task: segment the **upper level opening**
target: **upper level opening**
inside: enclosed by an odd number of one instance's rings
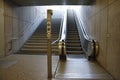
[[[11,0],[12,2],[20,6],[34,6],[47,5],[90,5],[94,3],[96,1],[94,0]]]

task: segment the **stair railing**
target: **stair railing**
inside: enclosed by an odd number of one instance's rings
[[[78,18],[76,13],[74,12],[75,19],[79,33],[81,43],[83,51],[84,52],[87,54],[88,60],[94,59],[94,61],[96,57],[97,57],[99,49],[98,42],[95,40],[90,38],[87,33],[85,28],[82,24],[82,20],[81,22],[80,18]]]
[[[59,52],[60,58],[60,60],[66,60],[66,48],[65,44],[67,32],[67,13],[66,11],[62,19],[60,28],[59,35],[58,39],[51,43],[53,44],[57,43],[58,45]]]

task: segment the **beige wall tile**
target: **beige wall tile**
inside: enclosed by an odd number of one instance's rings
[[[11,20],[14,20],[10,17],[6,16],[4,18],[5,23],[4,21],[5,31],[5,36],[12,36],[12,31],[13,21]]]
[[[99,44],[100,48],[99,49],[99,53],[98,60],[101,65],[105,68],[107,66],[106,62],[107,64],[107,36],[106,38],[107,32],[107,21],[108,17],[107,14],[108,16],[107,12],[108,8],[106,8],[100,12],[100,26],[97,27],[100,27],[100,37]]]
[[[12,27],[13,29],[13,33],[12,31],[13,35],[11,35],[15,38],[18,38],[19,36],[19,20],[15,18],[12,19],[13,23]],[[21,27],[22,29],[22,26]]]
[[[109,4],[111,4],[119,0],[109,0]]]
[[[119,0],[115,2],[109,6],[109,12],[108,19],[109,17],[108,24],[108,32],[110,35],[108,38],[108,46],[107,53],[108,51],[107,62],[107,69],[117,78],[115,79],[120,79],[119,75],[120,77],[120,67],[119,69],[120,65],[118,65],[119,63],[120,57],[120,53],[119,55],[120,51],[120,36],[119,38],[120,32],[120,1]]]
[[[95,15],[95,25],[94,29],[93,27],[94,31],[92,31],[96,33],[94,35],[96,40],[99,41],[100,41],[101,28],[100,30],[101,26],[101,22],[100,17],[101,17],[100,14],[101,13]]]
[[[3,0],[0,0],[0,57],[3,57],[5,54],[4,41],[4,18],[3,13],[4,15],[4,9]]]
[[[4,21],[5,33],[4,32],[5,36],[5,45],[6,49],[5,52],[6,50],[6,55],[10,54],[9,53],[12,49],[12,38],[11,40],[12,36],[12,28],[13,22],[11,17],[7,16],[5,16],[4,19],[5,23]]]
[[[0,9],[3,9],[4,7],[3,0],[0,0]]]
[[[4,2],[4,7],[5,11],[4,11],[6,16],[12,16],[12,10],[13,12],[12,8],[13,9],[11,4],[10,3],[8,4],[5,0]]]
[[[107,7],[108,3],[108,0],[96,0],[95,9],[95,13],[99,13],[99,11],[100,11],[106,7]]]

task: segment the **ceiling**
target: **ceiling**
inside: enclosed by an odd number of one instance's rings
[[[47,5],[88,5],[93,4],[95,0],[11,0],[12,2],[20,6],[34,6]]]

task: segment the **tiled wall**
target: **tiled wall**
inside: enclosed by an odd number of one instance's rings
[[[14,5],[9,2],[4,2],[4,27],[5,31],[4,29],[5,33],[4,32],[5,36],[5,55],[8,55],[17,51],[18,51],[30,36],[38,26],[40,24],[41,20],[43,20],[45,14],[44,14],[40,8],[39,9],[34,6],[32,7],[26,6],[28,7],[19,7]]]
[[[82,22],[84,27],[85,27],[90,37],[97,40],[99,43],[100,48],[99,49],[99,54],[97,58],[98,62],[109,72],[114,76],[116,80],[119,80],[120,78],[120,62],[119,64],[120,56],[120,25],[120,0],[96,0],[96,3],[94,5],[88,6],[84,6],[80,7],[79,12],[77,9],[77,15]]]
[[[5,50],[4,49],[4,34],[3,36],[4,32],[4,15],[3,17],[4,13],[4,7],[3,0],[0,0],[0,57],[4,55],[5,54],[3,54]]]

